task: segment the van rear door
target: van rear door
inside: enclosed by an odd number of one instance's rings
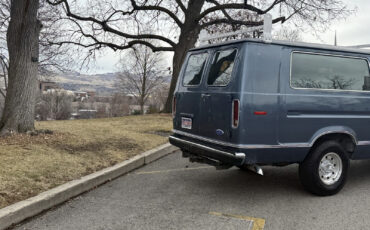
[[[223,47],[220,49],[215,50],[212,56],[207,78],[204,84],[204,90],[201,95],[201,126],[199,133],[201,136],[222,141],[229,141],[232,136],[233,99],[239,103],[238,99],[238,94],[232,92],[235,84],[231,84],[234,73],[235,66],[238,49],[234,47]],[[238,106],[235,112],[239,114],[239,104]]]
[[[179,80],[177,92],[175,93],[176,115],[174,119],[174,129],[177,130],[196,135],[199,135],[199,128],[201,125],[201,117],[200,113],[201,107],[201,99],[202,91],[201,87],[202,83],[202,77],[207,67],[207,63],[209,55],[209,52],[203,50],[190,53],[185,64],[182,72],[182,76]]]

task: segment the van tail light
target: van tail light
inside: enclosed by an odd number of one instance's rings
[[[176,96],[173,96],[172,105],[172,116],[175,117],[176,111]]]
[[[233,100],[232,105],[232,126],[233,128],[237,128],[239,123],[240,111],[240,104],[239,100]]]

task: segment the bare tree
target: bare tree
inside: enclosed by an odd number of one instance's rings
[[[6,93],[8,85],[8,73],[9,67],[8,63],[9,63],[8,59],[3,55],[0,52],[0,94],[5,100],[6,94]]]
[[[355,83],[355,78],[346,79],[346,78],[342,76],[336,76],[338,75],[330,77],[327,78],[331,84],[330,85],[328,88],[335,89],[351,89],[352,87]]]
[[[8,59],[0,53],[0,115],[2,114],[4,106],[5,99],[7,88],[8,82],[7,84],[8,76]],[[1,115],[0,117],[1,119]]]
[[[0,95],[5,99],[6,92],[7,86],[8,72],[9,66],[9,62],[7,48],[6,37],[6,33],[8,25],[8,23],[10,19],[10,0],[1,0],[0,3]]]
[[[34,110],[36,94],[37,90],[36,85],[38,73],[50,73],[49,71],[60,70],[72,64],[71,51],[68,47],[64,47],[50,46],[48,41],[60,36],[60,32],[58,28],[61,22],[59,17],[61,13],[59,10],[42,0],[17,1],[15,0],[0,0],[0,93],[2,97],[6,97],[5,102],[5,106],[0,123],[1,135],[16,132],[24,132],[34,129]]]
[[[334,75],[336,76],[332,76],[319,79],[302,78],[297,80],[292,81],[292,85],[295,87],[304,88],[311,88],[332,89],[350,89],[352,88],[356,81],[354,78],[346,79],[342,76],[340,76]]]
[[[160,86],[159,85],[151,96],[148,103],[151,107],[151,108],[155,108],[156,111],[162,111],[166,102],[167,96],[168,96],[169,84],[167,84],[165,83]],[[170,80],[170,76],[168,76],[168,80]]]
[[[36,105],[36,113],[41,120],[51,119],[58,120],[66,120],[71,117],[72,107],[73,95],[69,94],[66,90],[50,90],[41,94],[39,99]]]
[[[62,23],[59,17],[62,12],[58,9],[49,5],[43,0],[41,0],[39,5],[38,14],[38,18],[42,25],[42,30],[40,31],[39,46],[39,73],[45,73],[45,71],[56,70],[64,70],[65,67],[73,66],[73,59],[70,57],[74,54],[69,47],[64,47],[50,46],[49,41],[53,41],[56,38],[61,36],[62,31],[58,30]],[[7,60],[9,56],[7,46],[6,37],[7,29],[9,25],[10,17],[10,10],[11,0],[0,0],[0,58],[4,58],[4,56]]]
[[[142,45],[137,45],[132,49],[130,50],[128,55],[123,59],[121,61],[122,71],[117,77],[117,88],[122,92],[126,94],[132,95],[140,106],[140,110],[141,114],[144,114],[144,106],[147,102],[149,98],[165,81],[164,72],[161,66],[161,57],[160,53],[154,53],[149,47]]]
[[[109,102],[109,116],[112,117],[120,117],[129,114],[129,105],[130,101],[128,97],[124,95],[116,93],[116,94],[113,95]]]
[[[307,78],[303,78],[301,79],[300,79],[292,81],[292,86],[300,88],[323,88],[324,83],[313,79]]]
[[[154,51],[173,51],[173,75],[166,104],[166,111],[170,112],[172,97],[180,69],[185,57],[187,50],[193,47],[201,30],[217,25],[231,25],[235,26],[242,25],[249,27],[262,25],[263,21],[258,17],[249,17],[241,20],[232,17],[229,12],[236,11],[248,11],[250,14],[260,16],[271,12],[274,16],[273,23],[292,21],[298,25],[306,24],[316,29],[327,27],[332,20],[345,16],[350,12],[341,0],[263,0],[254,4],[249,1],[227,0],[149,0],[145,1],[133,0],[123,2],[110,0],[89,1],[89,6],[84,6],[82,1],[62,0],[46,0],[53,5],[59,5],[65,12],[64,20],[71,24],[68,33],[57,42],[53,42],[55,45],[72,44],[87,48],[91,54],[97,49],[108,47],[116,51],[133,47],[138,44],[146,45]],[[149,27],[156,33],[147,33],[145,29]]]
[[[41,28],[41,23],[37,18],[37,14],[39,6],[39,0],[33,0],[25,1],[21,0],[11,0],[10,20],[7,32],[7,44],[9,55],[9,67],[8,78],[9,80],[3,115],[0,122],[1,135],[14,132],[25,132],[34,129],[34,114],[36,95],[37,79],[39,52],[39,35]]]
[[[99,104],[98,103],[97,108],[96,111],[97,109],[96,117],[99,118],[104,118],[108,117],[108,111],[107,104],[103,103],[105,104]]]
[[[295,41],[295,42],[300,41],[304,40],[303,39],[301,35],[299,30],[292,28],[294,29],[283,27],[273,35],[274,38],[278,40]]]
[[[204,22],[212,21],[216,17],[221,17],[223,16],[230,20],[245,21],[243,20],[251,21],[255,21],[255,22],[263,20],[263,16],[259,14],[254,14],[253,12],[245,10],[246,11],[236,10],[227,11],[225,10],[221,10],[218,12],[216,11],[215,13],[204,17]],[[203,31],[200,32],[205,36],[214,34],[218,34],[238,31],[243,30],[251,26],[249,26],[242,24],[225,23],[223,24],[215,24],[205,27]],[[207,42],[208,44],[217,43],[230,40],[231,39],[255,38],[259,38],[263,35],[263,30],[257,27],[254,29],[247,33],[238,34],[225,37],[218,39],[208,40]],[[260,0],[249,0],[249,4],[254,5],[259,4]],[[221,4],[216,1],[212,2],[219,5]],[[201,38],[201,34],[199,37]]]

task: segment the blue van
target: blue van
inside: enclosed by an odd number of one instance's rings
[[[370,159],[370,84],[369,63],[370,53],[365,50],[344,48],[339,47],[304,43],[295,43],[279,41],[265,42],[260,40],[246,39],[195,48],[189,51],[181,71],[173,100],[173,133],[169,139],[172,144],[180,148],[184,156],[193,161],[214,165],[219,168],[228,168],[232,166],[253,169],[262,175],[261,165],[271,165],[282,166],[298,162],[300,179],[304,188],[314,194],[323,196],[337,193],[345,183],[351,159]]]

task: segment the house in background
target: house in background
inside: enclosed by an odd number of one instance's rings
[[[84,102],[87,100],[88,100],[92,101],[95,97],[96,96],[96,92],[94,91],[76,91],[74,92],[75,96],[75,101],[79,101]]]
[[[76,113],[72,113],[71,115],[73,120],[74,119],[89,119],[96,118],[96,116],[97,110],[89,109],[81,109]]]
[[[96,95],[96,92],[94,91],[86,91],[87,97],[91,99],[94,99]]]
[[[45,92],[52,89],[60,89],[59,85],[55,82],[49,81],[39,81],[39,88],[40,92]]]

